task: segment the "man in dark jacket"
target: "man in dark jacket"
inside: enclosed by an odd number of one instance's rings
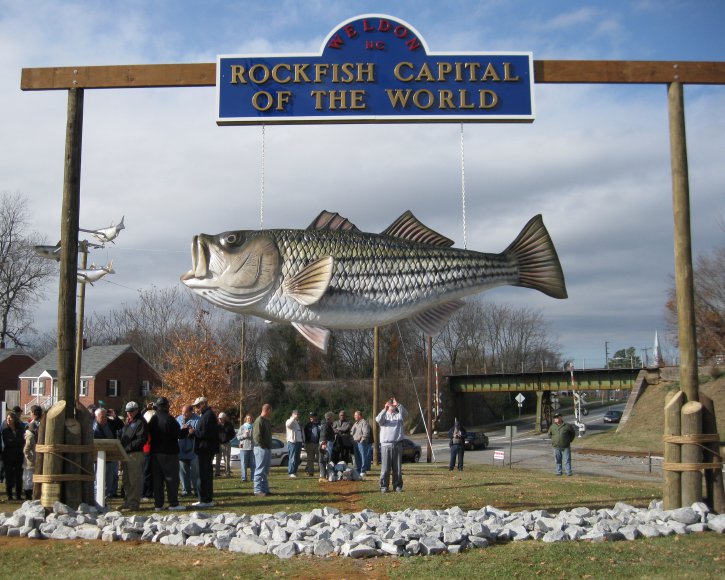
[[[149,431],[151,440],[150,449],[155,510],[159,511],[163,510],[164,500],[164,483],[166,487],[166,493],[169,503],[169,510],[183,510],[185,506],[180,506],[178,502],[179,474],[178,461],[179,449],[178,440],[181,435],[181,431],[178,423],[169,413],[169,401],[164,397],[160,397],[156,402],[156,412],[149,421]]]
[[[567,476],[572,476],[571,455],[570,444],[576,436],[576,431],[573,425],[565,423],[560,413],[554,414],[554,422],[549,429],[547,434],[551,438],[551,442],[554,449],[554,456],[556,464],[556,474],[562,476],[562,461],[566,469]]]
[[[213,496],[213,460],[219,449],[219,440],[217,420],[205,397],[199,397],[192,403],[199,418],[195,427],[189,427],[188,432],[190,436],[194,437],[194,450],[198,457],[199,463],[199,491],[200,501],[192,503],[195,508],[214,507]]]
[[[272,405],[265,403],[262,407],[260,415],[254,422],[253,429],[255,468],[253,482],[253,487],[254,495],[263,497],[270,494],[268,478],[271,457],[272,435],[272,426],[270,418],[272,411]]]
[[[139,510],[143,478],[143,470],[144,454],[143,449],[148,439],[148,425],[139,410],[138,404],[134,401],[130,401],[125,405],[126,417],[126,423],[121,432],[120,441],[128,456],[128,460],[123,470],[123,486],[125,494],[125,499],[121,510]]]

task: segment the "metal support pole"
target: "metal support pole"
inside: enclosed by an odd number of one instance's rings
[[[682,84],[675,82],[668,84],[669,124],[671,151],[671,165],[673,189],[674,240],[676,295],[678,322],[678,335],[680,358],[680,379],[681,389],[685,394],[688,401],[699,401],[698,388],[697,347],[694,301],[694,290],[691,243],[689,191],[683,88]]]
[[[240,427],[244,422],[244,365],[245,353],[244,355],[245,347],[245,318],[243,315],[242,320],[240,345],[240,383],[239,387],[240,391],[239,396],[240,397],[239,404],[239,411]]]
[[[82,283],[80,286],[78,306],[78,322],[76,330],[77,334],[76,346],[74,391],[76,400],[79,400],[80,394],[80,381],[83,346],[84,324],[84,314],[85,294],[86,284]],[[79,244],[82,256],[81,265],[81,269],[85,270],[87,266],[88,244],[85,240]]]
[[[428,428],[427,431],[428,436],[427,441],[427,463],[432,463],[432,450],[431,441],[432,425],[431,402],[431,396],[433,376],[432,351],[432,337],[427,335],[427,391],[426,395],[427,411],[427,416],[426,420]]]
[[[375,326],[373,330],[373,386],[373,417],[377,416],[379,409],[379,327]],[[374,440],[373,451],[373,464],[376,466],[379,458],[379,426],[376,421],[372,422]]]
[[[75,402],[75,390],[71,385],[75,377],[75,353],[76,297],[78,258],[78,241],[79,219],[83,110],[84,94],[83,89],[69,89],[68,94],[63,193],[63,201],[61,217],[61,250],[58,309],[58,398],[66,401],[65,412],[67,418],[74,418]]]

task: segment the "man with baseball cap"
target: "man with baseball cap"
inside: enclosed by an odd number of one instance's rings
[[[189,436],[194,438],[194,450],[198,457],[199,465],[199,491],[200,501],[194,502],[192,506],[201,508],[214,506],[213,497],[213,460],[219,448],[218,424],[214,413],[205,397],[201,396],[196,398],[193,404],[196,414],[200,416],[195,427],[188,427]]]
[[[547,434],[551,439],[551,443],[554,450],[554,455],[556,466],[556,474],[562,476],[562,461],[566,469],[567,476],[572,476],[571,453],[570,445],[576,436],[576,431],[573,425],[565,423],[561,414],[557,412],[554,416],[554,422],[550,427]]]
[[[139,405],[134,401],[130,401],[125,405],[126,422],[121,432],[120,442],[129,457],[123,470],[123,486],[125,497],[121,510],[139,510],[142,485],[144,455],[143,448],[147,441],[149,433],[147,423],[139,411]]]

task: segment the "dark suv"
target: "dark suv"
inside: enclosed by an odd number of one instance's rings
[[[489,443],[489,439],[484,433],[474,432],[468,432],[466,436],[464,444],[464,448],[468,450],[482,449],[486,449]]]

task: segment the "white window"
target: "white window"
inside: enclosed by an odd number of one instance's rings
[[[107,397],[118,397],[118,380],[114,379],[109,379],[107,385]]]
[[[44,381],[40,379],[35,379],[37,380],[32,381],[31,388],[31,394],[36,396],[44,394]]]
[[[86,379],[81,379],[80,384],[79,392],[79,396],[88,396],[88,380]]]
[[[151,385],[149,380],[142,380],[141,385],[141,392],[140,390],[141,397],[145,397],[149,395],[151,389]]]

